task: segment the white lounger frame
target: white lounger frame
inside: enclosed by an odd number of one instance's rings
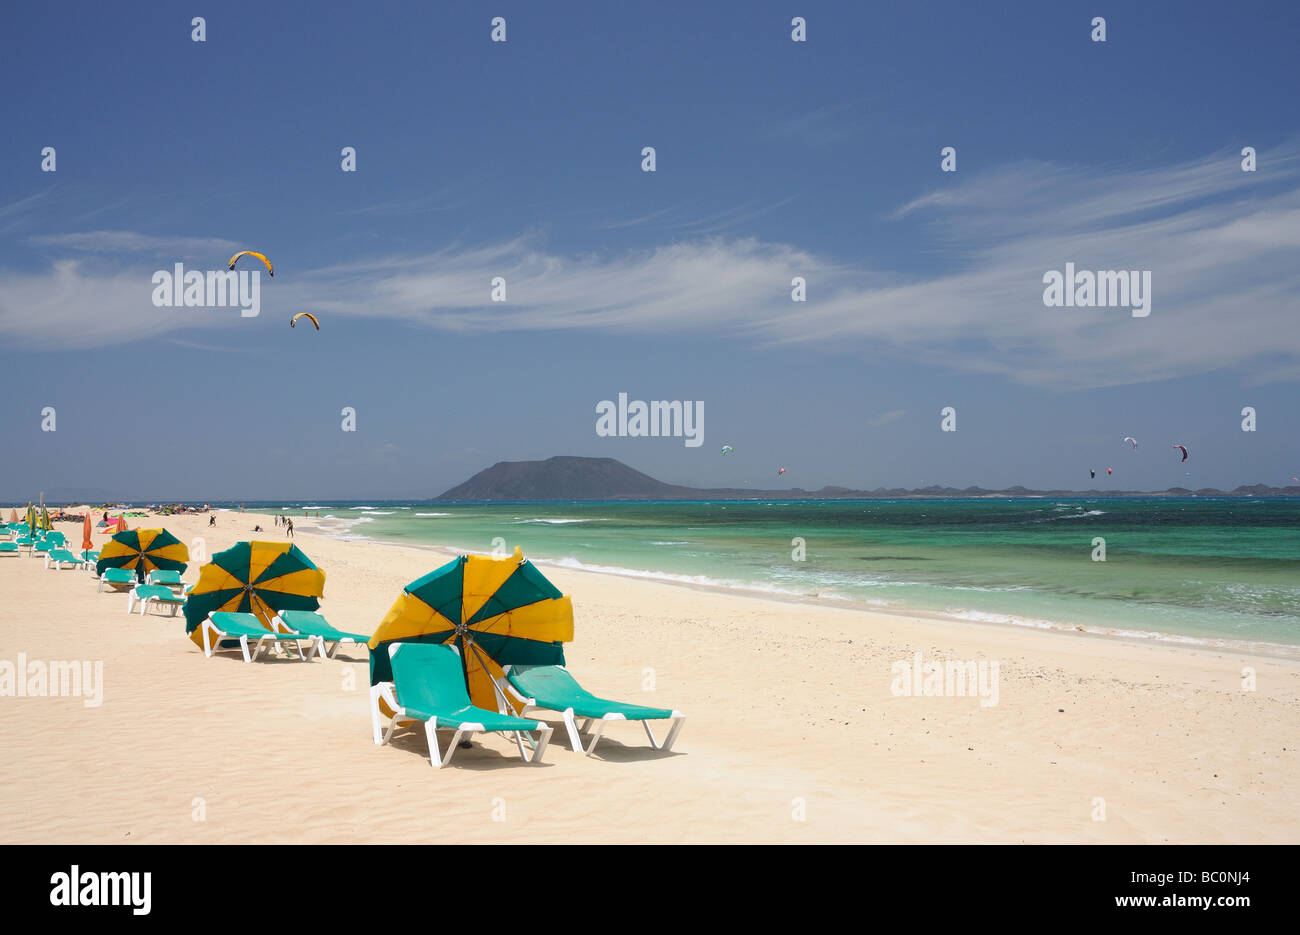
[[[370,697],[372,724],[372,740],[377,745],[383,745],[388,743],[397,727],[419,723],[420,719],[406,716],[405,710],[396,699],[394,682],[388,681],[371,686]],[[444,758],[437,737],[435,720],[423,721],[431,765],[439,769],[451,762],[462,740],[468,743],[471,736],[477,732],[486,733],[484,726],[476,722],[465,722],[454,732]],[[500,732],[514,734],[514,741],[524,762],[533,765],[540,763],[548,745],[553,729],[543,722],[537,721],[535,729],[540,736],[530,758],[525,748],[524,735],[520,732]],[[381,726],[382,711],[378,705],[381,699],[394,713],[386,731]],[[402,644],[396,643],[389,646],[390,657]],[[453,645],[453,651],[459,651]]]
[[[209,617],[200,625],[204,656],[210,658],[214,652],[221,650],[219,643],[221,639],[238,639],[244,660],[248,664],[272,647],[281,645],[287,641],[275,639],[276,634],[268,630],[265,636],[259,638],[250,652],[248,635],[233,636],[220,629]],[[313,638],[287,631],[282,630],[279,635],[294,636],[293,647],[302,661],[310,661],[311,653],[304,656],[299,641],[305,639],[314,642]]]
[[[139,615],[143,616],[147,613],[149,604],[155,602],[171,608],[170,616],[175,617],[179,608],[183,606],[185,600],[171,601],[164,601],[154,597],[141,597]],[[134,604],[137,599],[137,591],[140,586],[138,585],[128,593],[128,599],[127,614],[133,613]],[[165,588],[165,585],[158,585]]]
[[[573,750],[587,756],[593,752],[603,735],[605,728],[611,722],[628,720],[624,714],[616,712],[609,713],[600,719],[584,718],[580,726],[571,706],[560,712]],[[493,679],[497,690],[499,706],[503,713],[508,712],[510,708],[506,699],[507,694],[522,704],[521,717],[538,710],[553,710],[537,704],[535,699],[523,695],[508,679],[511,666],[507,665],[504,669],[507,679]],[[648,719],[642,719],[641,724],[653,749],[670,752],[684,724],[685,716],[677,710],[672,710],[670,718],[672,724],[662,745],[657,742]],[[589,744],[584,745],[580,733],[585,731],[590,731],[591,739]],[[597,722],[594,731],[590,729],[593,721]]]
[[[83,559],[77,558],[71,561],[54,559],[56,570],[62,570],[62,565],[66,564],[75,569],[79,569],[83,567],[85,563]],[[45,568],[48,569],[50,567],[51,557],[48,552],[45,555]]]
[[[327,647],[328,638],[318,635],[319,641],[316,651],[323,658],[334,659],[336,654],[343,643],[351,644],[357,646],[368,645],[348,636],[335,640],[332,648]],[[285,630],[293,630],[277,613],[273,621]],[[318,613],[322,620],[325,618]]]

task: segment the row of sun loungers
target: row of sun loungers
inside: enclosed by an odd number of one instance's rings
[[[653,748],[670,752],[685,719],[679,711],[627,704],[600,698],[585,690],[564,667],[555,665],[504,666],[504,677],[495,681],[499,711],[474,706],[469,695],[458,650],[454,645],[397,641],[384,647],[390,658],[393,679],[373,685],[369,695],[374,743],[387,744],[398,727],[423,725],[433,767],[448,765],[460,745],[475,733],[498,732],[511,737],[525,763],[540,763],[549,743],[553,728],[526,715],[537,710],[559,712],[573,751],[590,756],[612,721],[640,721]],[[200,640],[205,658],[223,650],[237,650],[248,664],[270,651],[306,662],[314,657],[333,660],[344,645],[354,648],[369,644],[368,635],[336,629],[317,611],[280,610],[268,628],[252,613],[213,612],[200,625]],[[109,568],[97,577],[97,589],[128,592],[127,614],[165,607],[174,618],[187,599],[180,572],[155,570],[141,584],[134,570]],[[62,533],[35,540],[8,529],[11,541],[0,541],[0,554],[44,554],[46,568],[89,568],[93,575],[99,554],[88,549],[77,554],[65,548]],[[666,721],[667,731],[662,743],[655,738],[652,721]],[[437,736],[438,729],[454,731],[444,753]],[[381,720],[390,718],[385,730]]]

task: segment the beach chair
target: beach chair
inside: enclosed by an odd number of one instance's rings
[[[202,646],[206,658],[210,658],[214,652],[228,647],[221,646],[222,640],[237,640],[245,662],[252,662],[273,646],[290,643],[301,661],[310,660],[310,654],[303,655],[299,641],[310,638],[292,632],[268,630],[255,615],[250,613],[224,612],[212,612],[200,625]],[[250,639],[257,640],[251,650],[249,644]]]
[[[431,764],[436,768],[447,766],[463,738],[467,742],[474,732],[497,732],[513,735],[520,754],[525,763],[538,764],[544,755],[552,729],[543,722],[513,717],[474,706],[469,696],[459,655],[455,647],[424,643],[389,643],[388,648],[394,681],[373,685],[370,692],[373,738],[376,744],[387,744],[397,726],[423,722]],[[454,730],[446,755],[442,755],[436,732],[438,728]],[[386,731],[381,731],[381,700],[394,713]],[[524,735],[535,731],[538,735],[531,759],[525,747]]]
[[[45,539],[39,539],[31,542],[29,555],[34,556],[38,554],[43,554],[47,553],[56,546]]]
[[[148,573],[145,584],[165,586],[174,590],[178,590],[184,587],[180,571],[156,569]]]
[[[8,541],[0,542],[0,554],[5,554],[17,556],[21,555],[19,546],[16,542]]]
[[[61,547],[66,546],[66,537],[62,532],[54,531],[49,531],[45,536],[45,541],[54,546]]]
[[[87,549],[77,553],[82,559],[84,564],[88,569],[92,577],[98,577],[96,573],[96,566],[99,559],[99,552]]]
[[[564,667],[555,665],[508,665],[504,667],[505,678],[495,682],[504,707],[505,696],[510,696],[523,704],[521,717],[534,710],[548,710],[561,713],[573,750],[589,756],[600,740],[606,727],[613,721],[640,721],[652,747],[667,752],[671,750],[684,723],[684,715],[677,711],[622,703],[599,698],[584,689]],[[651,720],[671,720],[671,725],[662,745],[657,742],[650,725]],[[589,731],[593,722],[597,722],[589,745],[584,746],[580,731]],[[583,719],[581,729],[577,722],[579,718]]]
[[[80,569],[84,564],[83,560],[73,553],[65,549],[59,548],[54,548],[45,554],[45,568],[49,568],[52,562],[57,570],[62,570],[62,565],[66,564],[75,569]]]
[[[368,647],[370,636],[337,630],[324,617],[319,611],[303,611],[283,610],[278,613],[276,618],[285,628],[311,636],[320,637],[319,651],[333,659],[341,645],[345,643]],[[330,641],[334,642],[331,649],[327,645]]]
[[[150,603],[155,603],[172,608],[169,616],[176,617],[177,609],[184,605],[185,597],[174,592],[172,588],[164,585],[146,585],[136,585],[129,593],[128,598],[127,614],[132,613],[136,600],[140,601],[140,615],[147,614]]]
[[[102,592],[106,584],[115,591],[120,591],[135,586],[140,582],[134,570],[118,568],[108,568],[99,576],[97,590]]]

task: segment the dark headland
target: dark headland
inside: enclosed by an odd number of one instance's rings
[[[1175,486],[1161,491],[1098,490],[1033,490],[1018,485],[998,491],[979,487],[958,488],[931,486],[917,489],[889,488],[861,490],[829,485],[813,492],[799,488],[787,489],[725,488],[703,489],[663,483],[612,458],[559,456],[540,461],[499,462],[433,499],[440,501],[707,500],[738,499],[863,499],[938,498],[1096,497],[1299,497],[1300,486],[1274,487],[1261,484],[1243,485],[1227,492],[1216,488],[1191,489]]]

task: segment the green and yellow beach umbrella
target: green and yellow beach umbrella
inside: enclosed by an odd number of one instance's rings
[[[280,610],[316,610],[323,592],[325,574],[296,546],[286,542],[251,541],[238,543],[231,548],[213,555],[211,562],[201,567],[199,579],[187,596],[183,609],[186,620],[186,631],[198,645],[202,646],[200,624],[215,611],[253,613],[270,630],[272,617]]]
[[[497,711],[499,702],[491,680],[502,675],[503,664],[564,664],[562,643],[573,640],[573,613],[571,599],[565,596],[516,550],[512,558],[496,559],[486,556],[462,556],[407,585],[370,639],[372,684],[392,680],[388,645],[394,642],[422,642],[452,644],[459,649],[470,695],[475,705]]]
[[[143,582],[148,573],[154,570],[172,570],[182,572],[186,569],[189,558],[188,548],[165,528],[127,530],[114,534],[110,540],[103,545],[96,566],[96,576],[102,576],[106,568],[123,568],[135,571],[139,580]]]

